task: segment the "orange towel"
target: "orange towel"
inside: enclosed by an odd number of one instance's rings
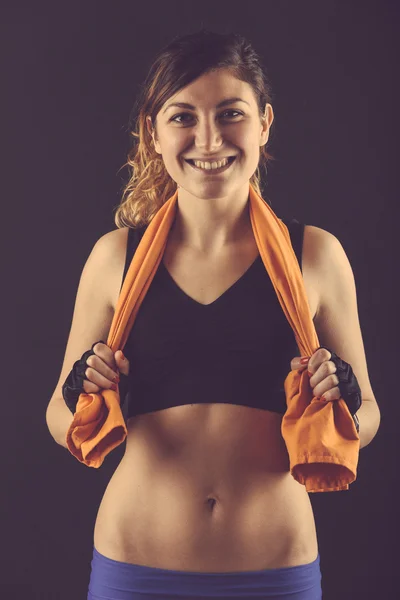
[[[307,492],[316,492],[346,490],[356,478],[360,440],[349,410],[343,399],[333,402],[324,403],[313,397],[306,368],[289,371],[284,383],[287,407],[282,421],[281,430],[289,454],[291,475],[300,483],[306,486]],[[311,356],[320,346],[309,309],[302,274],[290,241],[290,236],[286,226],[249,183],[249,204],[251,224],[260,254],[287,319],[294,332],[301,355]],[[106,344],[115,352],[119,349],[123,350],[139,309],[159,265],[176,212],[178,194],[177,190],[165,203],[150,222],[133,257],[124,281]],[[104,388],[100,393],[82,393],[79,397],[72,423],[67,433],[66,441],[70,451],[78,460],[91,467],[100,468],[106,455],[126,439],[127,429],[120,408],[119,392]]]

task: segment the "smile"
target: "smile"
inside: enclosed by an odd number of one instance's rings
[[[236,156],[234,157],[230,157],[229,156],[227,165],[224,166],[220,168],[214,169],[206,169],[199,167],[195,166],[195,164],[189,160],[185,160],[193,169],[207,176],[217,175],[224,172],[228,170],[235,160]]]

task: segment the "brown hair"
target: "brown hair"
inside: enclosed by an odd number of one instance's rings
[[[200,31],[175,38],[156,56],[131,113],[137,109],[138,114],[136,118],[130,117],[129,122],[130,135],[135,138],[128,153],[128,159],[122,168],[128,165],[132,169],[129,180],[123,190],[121,202],[117,207],[114,219],[118,228],[126,226],[133,228],[145,226],[149,223],[161,207],[176,191],[177,185],[165,169],[161,154],[157,153],[146,125],[146,116],[150,116],[157,137],[156,116],[166,101],[180,90],[205,73],[219,69],[228,69],[236,78],[249,84],[254,92],[259,109],[260,121],[264,118],[265,103],[271,103],[272,95],[267,75],[256,52],[244,37],[234,31],[226,34],[215,33],[203,28]],[[266,151],[266,144],[260,147],[260,158],[258,166],[250,181],[258,194],[263,195],[260,173],[260,166],[264,166],[266,172],[266,163],[275,158]]]

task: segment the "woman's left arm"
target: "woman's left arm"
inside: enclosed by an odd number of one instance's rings
[[[370,383],[362,335],[359,321],[356,290],[354,275],[348,258],[339,240],[331,232],[313,226],[313,249],[315,274],[317,283],[319,302],[314,322],[320,345],[330,349],[350,365],[357,379],[361,392],[362,403],[356,414],[360,425],[360,449],[369,444],[375,436],[380,426],[380,410]],[[327,367],[322,367],[317,377],[310,376],[310,384],[318,396],[326,395],[328,401],[333,401],[340,395],[336,386],[338,379]],[[318,350],[310,359],[308,369],[314,376],[321,365],[321,355],[327,350]],[[326,379],[322,384],[321,372]],[[330,359],[325,353],[325,361]],[[329,379],[331,385],[326,385]]]

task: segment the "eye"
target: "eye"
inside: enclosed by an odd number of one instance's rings
[[[179,121],[176,119],[186,116],[192,117],[191,113],[179,113],[170,119],[170,121],[176,122],[179,123],[183,121]],[[227,110],[220,114],[223,115],[229,113],[235,113],[240,116],[244,114],[240,111],[237,111],[232,109],[231,110]]]

